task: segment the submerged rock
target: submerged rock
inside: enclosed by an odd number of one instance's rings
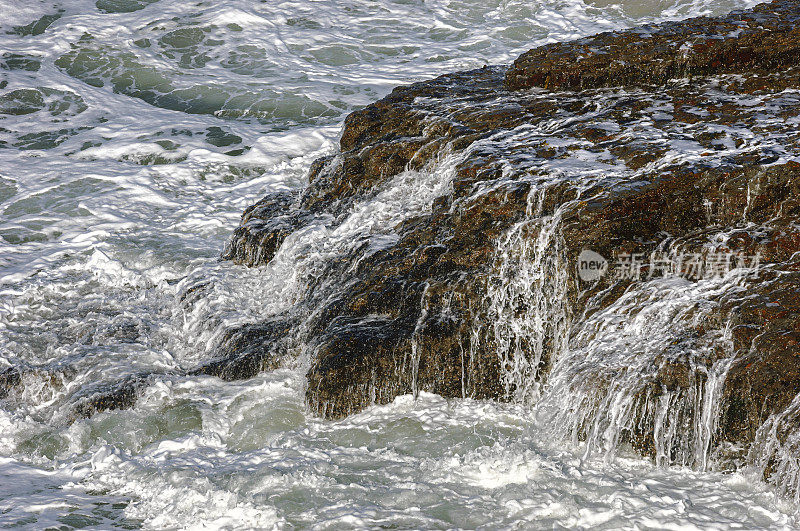
[[[800,32],[800,1],[779,0],[717,19],[701,18],[545,46],[522,55],[511,68],[489,67],[402,87],[346,119],[339,152],[314,164],[303,194],[268,196],[246,211],[225,256],[248,266],[268,263],[293,233],[319,225],[345,243],[322,252],[303,251],[305,291],[288,326],[284,316],[230,332],[221,342],[227,354],[197,371],[233,380],[279,366],[281,346],[291,338],[309,354],[307,401],[312,410],[328,418],[341,417],[406,393],[433,392],[445,396],[527,401],[549,416],[565,433],[608,451],[627,443],[661,462],[705,467],[738,459],[766,422],[788,408],[800,390],[799,332],[800,282],[795,255],[800,249]],[[579,275],[579,256],[587,249],[607,262],[589,281]],[[384,220],[384,210],[407,205]]]
[[[87,418],[97,413],[113,410],[129,409],[134,406],[140,395],[152,380],[152,375],[144,374],[139,374],[126,377],[117,382],[86,387],[79,392],[72,400],[73,404],[67,420],[72,421],[82,418]]]
[[[21,384],[21,373],[16,367],[8,367],[0,371],[0,399],[6,399],[13,389]]]
[[[215,356],[209,361],[189,373],[193,375],[204,375],[215,376],[225,380],[238,380],[250,378],[264,371],[278,368],[286,356],[286,340],[293,323],[279,319],[275,319],[268,322],[231,328],[226,331],[217,345]]]

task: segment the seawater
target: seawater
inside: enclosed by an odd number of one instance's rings
[[[0,2],[0,366],[27,366],[22,389],[0,402],[0,524],[24,527],[267,528],[553,528],[788,528],[796,525],[795,508],[745,472],[730,474],[656,466],[623,450],[610,460],[578,443],[555,436],[547,423],[565,413],[554,406],[534,416],[528,402],[541,392],[531,384],[513,405],[409,395],[338,422],[321,421],[305,411],[303,367],[281,370],[242,382],[173,376],[205,359],[225,326],[254,321],[290,306],[298,295],[293,271],[305,249],[323,252],[355,231],[385,227],[429,204],[447,185],[448,171],[400,177],[393,191],[415,191],[417,196],[387,192],[351,215],[352,223],[333,234],[323,228],[294,237],[271,266],[248,269],[217,260],[244,208],[269,192],[300,189],[313,159],[334,152],[344,115],[387,94],[393,86],[453,71],[509,62],[533,46],[635,25],[749,7],[754,1],[654,1],[650,2],[471,0],[244,1],[89,0]],[[71,412],[82,393],[140,374],[154,374],[134,407],[74,421]],[[503,320],[505,306],[498,304],[495,333],[526,331],[529,324]],[[212,286],[193,306],[179,301],[186,289],[204,282]],[[505,287],[512,292],[535,277],[533,269]]]

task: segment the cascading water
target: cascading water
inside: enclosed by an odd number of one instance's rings
[[[563,254],[559,228],[562,216],[577,202],[565,202],[551,215],[542,215],[545,190],[534,190],[529,201],[528,218],[514,226],[498,243],[498,271],[487,284],[488,313],[501,364],[506,395],[517,402],[531,405],[539,425],[546,426],[555,438],[584,442],[587,456],[598,451],[610,459],[622,445],[631,444],[652,455],[658,465],[685,465],[704,470],[710,467],[709,454],[719,412],[721,388],[731,361],[729,329],[713,321],[711,300],[739,287],[740,275],[694,282],[678,278],[656,278],[630,289],[614,303],[587,316],[571,317],[568,298],[570,276]]]
[[[498,270],[489,280],[487,286],[487,318],[491,325],[492,346],[499,355],[506,397],[533,405],[539,398],[542,377],[551,361],[548,357],[563,351],[566,345],[570,321],[567,299],[568,279],[559,232],[560,218],[567,206],[562,206],[550,215],[543,215],[546,188],[533,190],[529,195],[526,219],[518,223],[500,239],[497,249]]]
[[[357,268],[360,257],[380,249],[395,237],[392,228],[401,221],[429,210],[434,200],[446,192],[451,185],[455,166],[469,153],[448,154],[445,148],[440,159],[423,169],[404,171],[392,179],[372,197],[356,203],[339,220],[327,215],[321,215],[288,236],[269,263],[246,274],[252,281],[231,286],[223,275],[210,277],[205,271],[182,282],[181,287],[184,291],[203,284],[203,300],[213,301],[210,306],[194,304],[184,326],[191,326],[188,336],[205,345],[213,345],[226,328],[242,323],[257,322],[281,313],[297,312],[295,305],[309,295],[310,286],[315,286],[311,304],[307,303],[303,308],[305,321],[311,320],[325,298],[329,296],[332,289],[344,289],[336,284],[348,273],[344,270],[329,270],[332,264],[344,264],[349,271]],[[231,304],[252,297],[254,293],[259,293],[258,299],[263,302],[242,307]],[[207,325],[208,320],[225,321],[209,330]],[[194,328],[192,324],[202,326],[205,330]],[[227,314],[236,317],[224,319]]]
[[[558,436],[585,441],[587,456],[596,451],[611,457],[623,445],[630,444],[653,456],[658,465],[674,464],[706,469],[709,465],[709,449],[718,414],[721,386],[730,363],[725,347],[728,342],[726,328],[719,329],[708,314],[708,299],[737,286],[728,279],[709,280],[695,284],[683,279],[654,279],[628,291],[607,308],[597,311],[573,329],[568,348],[557,354],[548,381],[547,391],[536,407],[535,414]]]
[[[795,427],[800,416],[800,395],[798,395],[790,405],[783,412],[773,415],[759,428],[746,460],[755,469],[756,473],[777,487],[783,494],[791,497],[795,503],[800,502],[800,448],[800,431]]]

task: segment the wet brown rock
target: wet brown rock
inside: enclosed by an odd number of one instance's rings
[[[736,74],[756,72],[774,72],[800,64],[800,3],[792,0],[777,0],[748,11],[736,12],[724,17],[712,18],[703,17],[618,32],[605,33],[571,42],[551,44],[529,51],[518,58],[507,73],[505,85],[513,90],[535,87],[557,90],[636,85],[663,85],[673,79],[725,74]]]
[[[389,319],[376,317],[371,319],[352,319],[340,318],[330,324],[317,351],[317,360],[308,375],[309,383],[307,398],[313,410],[324,417],[337,418],[356,412],[373,403],[386,403],[395,397],[412,391],[412,378],[413,362],[406,353],[413,327]]]
[[[751,281],[747,292],[726,301],[727,310],[731,313],[736,325],[733,336],[737,356],[728,374],[725,389],[724,409],[722,413],[720,439],[742,443],[751,441],[757,430],[769,416],[783,411],[800,391],[800,273],[797,262],[793,261],[790,265],[791,270],[767,269]]]
[[[799,86],[800,2],[785,0],[715,19],[700,18],[546,46],[524,54],[509,70],[495,67],[453,74],[402,88],[346,118],[339,154],[319,160],[311,169],[308,188],[299,196],[268,197],[246,212],[227,257],[249,266],[269,262],[289,233],[313,221],[338,226],[353,206],[370,199],[404,171],[439,171],[438,158],[444,152],[461,157],[449,170],[452,184],[423,211],[400,221],[378,246],[368,237],[315,271],[297,313],[311,315],[300,328],[270,321],[233,330],[222,339],[219,357],[197,371],[233,380],[279,366],[275,348],[291,337],[312,349],[306,398],[311,410],[334,419],[409,392],[430,391],[449,397],[508,399],[487,309],[487,290],[499,268],[498,241],[522,220],[533,222],[522,233],[522,246],[534,241],[549,218],[559,212],[562,261],[568,265],[567,305],[577,324],[610,305],[636,283],[664,273],[646,263],[636,280],[607,275],[589,284],[577,278],[574,265],[581,250],[590,249],[612,261],[625,253],[648,257],[657,250],[706,256],[712,251],[759,257],[762,269],[741,281],[741,286],[697,308],[697,324],[675,330],[675,340],[643,378],[641,404],[653,403],[668,392],[677,398],[681,422],[690,426],[696,413],[689,401],[705,384],[709,367],[723,359],[731,359],[714,446],[749,444],[761,423],[786,407],[800,390],[798,270],[793,261],[800,248],[800,169],[799,98],[785,88]],[[654,423],[646,421],[624,437],[642,453],[654,453]],[[545,379],[552,364],[552,338],[547,338],[538,374]],[[730,323],[731,344],[719,340],[719,333]],[[691,82],[666,82],[691,75]],[[609,383],[597,376],[598,391]],[[694,283],[701,277],[680,271]],[[531,311],[520,303],[515,312]],[[521,90],[532,87],[563,91]]]

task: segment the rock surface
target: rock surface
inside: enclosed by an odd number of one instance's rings
[[[786,1],[759,5],[751,10],[735,12],[727,16],[712,19],[704,17],[619,32],[610,32],[568,43],[556,43],[529,51],[518,58],[507,73],[505,84],[510,89],[541,87],[551,90],[643,85],[662,85],[674,79],[721,74],[771,74],[800,64],[800,16],[793,2]]]
[[[372,232],[310,279],[305,308],[315,308],[299,336],[311,351],[307,395],[308,407],[327,418],[342,417],[401,394],[428,391],[451,397],[536,400],[564,348],[574,348],[592,320],[652,279],[671,274],[690,285],[714,276],[712,257],[751,261],[733,281],[696,304],[686,325],[676,319],[665,333],[671,345],[650,360],[632,389],[635,427],[621,427],[622,437],[646,454],[656,455],[660,441],[651,411],[665,397],[679,401],[675,414],[685,426],[694,425],[715,366],[726,365],[718,406],[707,449],[729,464],[739,459],[766,420],[786,409],[800,390],[800,271],[796,254],[800,249],[800,127],[800,1],[779,0],[716,19],[700,18],[544,46],[522,55],[510,68],[489,67],[403,87],[346,119],[340,153],[316,162],[301,197],[269,196],[247,210],[225,257],[250,266],[269,263],[289,235],[315,222],[335,227],[348,223],[353,213],[415,172],[438,174],[449,183],[441,194],[384,233]],[[243,378],[271,365],[263,361],[262,346],[246,364],[237,346],[227,363],[241,368],[226,372],[217,361],[200,372]],[[590,283],[579,279],[575,264],[585,248],[608,258],[617,269]],[[574,385],[596,386],[597,401],[608,395],[611,376],[590,365],[579,370]],[[668,272],[654,263],[656,255],[699,257],[703,264],[683,264]],[[703,466],[677,443],[666,449],[666,461]],[[621,258],[644,257],[635,277],[620,275]],[[700,436],[686,427],[686,441]]]

